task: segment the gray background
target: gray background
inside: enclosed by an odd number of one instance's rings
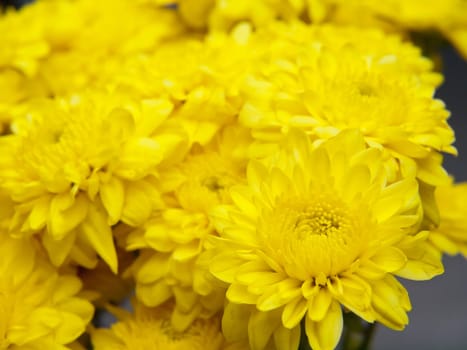
[[[422,282],[402,281],[409,291],[413,308],[409,315],[409,324],[405,330],[401,332],[392,331],[381,326],[377,329],[373,349],[378,350],[412,350],[416,349],[433,350],[467,350],[467,260],[460,256],[452,257],[445,256],[444,261],[446,273],[429,281]],[[448,171],[455,176],[456,181],[467,181],[467,62],[461,58],[451,49],[445,49],[443,53],[445,82],[436,95],[445,102],[452,115],[449,121],[456,134],[456,146],[460,152],[458,157],[446,157],[445,166]]]

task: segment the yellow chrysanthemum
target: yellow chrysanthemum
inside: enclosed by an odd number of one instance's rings
[[[248,350],[248,348],[226,343],[220,329],[220,316],[214,316],[209,319],[198,319],[187,329],[181,332],[173,328],[170,323],[171,304],[169,303],[156,308],[148,308],[140,304],[136,304],[133,315],[123,310],[115,310],[119,315],[120,320],[109,329],[97,329],[92,334],[93,345],[96,350],[215,350]]]
[[[434,230],[430,236],[431,242],[441,251],[448,254],[453,255],[460,253],[467,257],[467,209],[465,205],[465,200],[467,193],[467,183],[451,183],[450,185],[438,187],[435,192],[435,196],[439,207],[440,215],[440,225]]]
[[[96,2],[90,0],[68,1],[44,1],[35,2],[17,11],[12,11],[0,18],[0,32],[4,33],[0,39],[0,45],[4,48],[0,54],[0,75],[3,68],[15,68],[25,74],[29,80],[44,87],[43,96],[75,93],[89,86],[105,86],[118,71],[120,66],[130,57],[153,51],[161,42],[184,32],[185,28],[174,11],[121,0]]]
[[[35,12],[30,10],[30,6],[28,6],[20,13],[13,10],[8,11],[5,15],[0,15],[0,43],[1,50],[0,53],[0,72],[6,68],[14,68],[29,76],[33,76],[37,71],[40,59],[46,56],[49,52],[50,48],[43,34],[43,29],[38,20],[35,16]],[[23,29],[28,28],[28,30]]]
[[[217,1],[219,0],[139,0],[145,3],[152,3],[161,6],[171,6],[176,9],[183,21],[193,28],[200,29],[208,26],[214,30],[230,30],[233,25],[243,20],[248,20],[258,26],[264,25],[278,18],[286,19],[297,18],[304,7],[304,0],[258,0],[254,1],[242,0],[233,1],[229,0]]]
[[[330,24],[316,25],[309,25],[298,21],[293,23],[274,22],[265,27],[258,30],[251,40],[251,46],[263,48],[268,43],[266,53],[280,59],[284,59],[302,64],[307,55],[313,55],[313,52],[317,53],[321,50],[333,50],[337,52],[346,48],[351,48],[361,55],[369,64],[382,66],[389,73],[398,74],[396,73],[412,74],[424,85],[436,87],[442,82],[442,75],[433,71],[433,62],[421,54],[421,49],[403,40],[397,35],[388,34],[378,29],[349,27],[341,27]],[[270,45],[271,41],[275,44]]]
[[[195,147],[191,153],[181,164],[162,173],[160,183],[163,191],[167,193],[165,209],[155,213],[141,228],[128,236],[128,249],[141,249],[140,254],[133,268],[136,284],[136,295],[147,306],[157,306],[174,296],[175,304],[172,322],[177,329],[186,329],[196,317],[209,317],[220,310],[223,305],[225,290],[209,275],[208,268],[210,256],[206,256],[205,251],[207,237],[216,234],[207,214],[213,207],[228,201],[228,190],[232,185],[240,183],[244,180],[244,158],[235,154],[242,137],[245,131],[229,128],[208,148]]]
[[[424,33],[428,36],[438,32],[451,42],[467,58],[467,51],[467,3],[463,0],[449,0],[445,1],[431,0],[392,0],[381,2],[370,0],[308,0],[308,11],[309,17],[313,23],[329,22],[349,25],[378,27],[389,32],[397,31],[402,35],[412,32]]]
[[[43,80],[53,95],[60,95],[68,93],[74,93],[88,86],[100,86],[105,87],[114,81],[114,76],[120,72],[121,67],[125,62],[143,54],[152,52],[159,47],[161,42],[170,38],[175,37],[184,32],[184,27],[172,10],[139,5],[131,1],[94,1],[82,0],[75,2],[70,2],[66,9],[55,10],[58,22],[47,26],[47,33],[50,37],[49,41],[54,42],[56,47],[41,65],[39,72],[39,79]],[[105,61],[105,65],[99,64]],[[73,28],[62,28],[68,26]]]
[[[333,349],[338,342],[342,328],[342,305],[369,322],[378,321],[394,329],[403,329],[408,322],[407,313],[411,307],[407,292],[394,276],[399,276],[419,280],[428,279],[443,271],[439,254],[426,242],[427,232],[417,233],[421,215],[418,187],[415,178],[409,177],[388,185],[381,152],[375,148],[366,148],[363,136],[357,130],[348,130],[312,149],[309,139],[302,132],[294,131],[288,137],[282,153],[271,158],[266,165],[252,161],[248,168],[248,185],[233,187],[231,191],[232,205],[219,206],[211,214],[221,237],[211,239],[216,246],[216,255],[209,267],[214,276],[229,284],[226,296],[230,303],[224,315],[223,326],[227,339],[242,337],[242,330],[248,333],[250,345],[253,350],[269,349],[272,342],[281,350],[296,350],[300,336],[300,321],[305,318],[307,336],[314,350]]]
[[[255,63],[251,58],[253,50],[247,44],[251,29],[248,25],[238,27],[230,34],[217,33],[201,38],[194,35],[168,41],[162,45],[152,54],[135,56],[124,65],[119,67],[119,71],[108,84],[116,91],[131,92],[146,98],[152,98],[156,96],[166,96],[174,103],[174,115],[188,133],[190,144],[197,143],[207,145],[221,128],[235,120],[241,107],[240,85],[246,73]]]
[[[84,331],[93,314],[93,308],[91,304],[77,295],[81,288],[81,281],[73,275],[59,274],[56,270],[46,259],[36,252],[33,242],[27,239],[12,239],[3,231],[0,237],[0,253],[2,257],[0,264],[0,349],[29,349],[67,349],[64,345],[72,342],[78,338]]]
[[[455,153],[453,132],[446,121],[449,115],[442,102],[433,98],[434,89],[433,80],[423,78],[424,73],[414,72],[407,58],[398,59],[398,52],[372,53],[349,41],[347,46],[332,45],[337,40],[330,40],[321,34],[322,41],[309,40],[307,45],[296,47],[297,39],[286,37],[283,33],[279,39],[266,31],[265,35],[258,34],[258,43],[273,42],[267,52],[258,63],[262,70],[249,74],[244,87],[245,103],[239,118],[242,124],[252,129],[253,136],[260,142],[261,150],[268,143],[276,143],[290,127],[301,128],[313,137],[321,140],[329,138],[345,128],[359,128],[369,145],[386,149],[392,158],[388,162],[396,178],[401,173],[416,172],[419,179],[431,185],[447,182],[447,176],[441,165],[441,152]]]
[[[15,133],[0,138],[0,164],[4,170],[0,175],[0,185],[15,203],[15,214],[11,221],[10,232],[16,235],[26,235],[39,233],[53,263],[58,266],[68,258],[88,268],[97,264],[96,252],[104,259],[115,273],[117,269],[117,260],[112,235],[111,226],[120,221],[135,226],[142,224],[160,203],[158,192],[154,184],[159,165],[166,164],[183,156],[185,136],[173,122],[166,120],[173,106],[166,100],[147,100],[141,101],[94,92],[68,100],[41,101],[31,104],[27,117],[17,122],[14,127]]]

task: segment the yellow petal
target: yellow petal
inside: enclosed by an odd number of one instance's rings
[[[323,319],[317,322],[312,321],[310,317],[306,317],[305,328],[309,342],[313,350],[333,350],[337,346],[342,332],[343,324],[343,320],[341,308],[337,301],[333,301],[328,311]]]
[[[242,304],[256,304],[258,297],[250,292],[247,287],[242,285],[236,284],[231,284],[227,290],[226,295],[227,299],[232,302]]]
[[[200,314],[201,310],[201,306],[202,305],[198,304],[187,313],[180,312],[176,307],[171,316],[171,323],[174,328],[177,332],[182,332],[186,330]]]
[[[299,345],[300,339],[300,335],[301,331],[300,329],[300,325],[298,325],[292,329],[285,328],[279,325],[279,326],[274,333],[274,341],[277,349],[286,350],[297,350]]]
[[[248,325],[249,319],[251,312],[251,307],[246,305],[236,304],[232,303],[228,303],[224,309],[222,320],[222,327],[223,333],[225,337],[228,342],[232,342],[246,340],[248,336]]]
[[[168,273],[169,269],[169,260],[167,254],[162,254],[156,252],[149,257],[140,267],[137,271],[135,276],[139,284],[140,283],[147,284],[152,283],[162,278]]]
[[[104,207],[109,215],[108,220],[109,225],[111,226],[117,223],[120,219],[123,209],[125,192],[123,182],[116,177],[112,177],[109,181],[101,184],[99,193]]]
[[[432,245],[426,242],[418,242],[418,244],[408,249],[403,249],[408,259],[406,265],[401,269],[396,272],[397,275],[408,279],[417,280],[428,280],[444,272],[444,268],[441,260],[442,256],[440,252]]]
[[[37,231],[44,227],[46,223],[50,205],[51,196],[43,196],[38,199],[34,204],[33,208],[28,218],[29,226],[32,230]]]
[[[136,294],[138,298],[146,305],[152,307],[160,305],[172,297],[173,293],[171,287],[167,285],[163,280],[161,282],[149,284],[138,284],[136,288]]]
[[[267,312],[263,312],[255,311],[250,317],[248,325],[249,342],[250,344],[251,350],[264,350],[268,344],[273,334],[276,329],[280,324],[280,314],[277,310],[275,311]]]
[[[403,252],[399,249],[395,247],[387,247],[378,251],[375,255],[370,258],[376,265],[382,269],[387,272],[393,272],[399,270],[404,267],[407,261],[407,258]]]
[[[149,217],[152,211],[153,207],[151,200],[149,197],[150,193],[148,193],[146,186],[138,183],[134,183],[126,185],[126,195],[125,202],[122,213],[122,221],[126,223],[131,226],[138,226],[146,221]]]
[[[288,303],[284,308],[282,314],[282,323],[287,329],[292,329],[298,325],[303,318],[307,310],[307,300],[302,297],[297,297],[296,299]]]
[[[89,201],[83,194],[79,195],[74,199],[70,193],[63,193],[65,194],[58,195],[52,199],[50,209],[48,227],[49,233],[57,239],[61,238],[66,234],[78,226],[85,218],[87,214]]]
[[[96,206],[94,206],[89,210],[85,221],[81,225],[79,231],[84,239],[89,243],[108,265],[113,272],[117,274],[118,266],[118,262],[112,232],[107,222],[107,216],[103,210]]]
[[[49,255],[50,260],[56,267],[61,266],[69,255],[75,243],[76,237],[76,233],[77,232],[73,231],[64,236],[62,239],[56,239],[47,233],[42,236],[42,242]]]
[[[153,170],[156,165],[162,160],[161,146],[156,140],[146,137],[142,137],[140,138],[133,139],[125,144],[125,146],[120,155],[119,160],[116,166],[115,174],[127,179],[137,179],[146,175]]]
[[[317,294],[310,300],[310,305],[308,311],[308,316],[311,320],[315,321],[319,321],[323,319],[327,313],[333,299],[331,293],[325,288],[321,288]]]
[[[389,275],[384,280],[376,281],[372,286],[372,304],[377,314],[377,320],[390,328],[397,330],[402,330],[408,322],[407,310],[408,312],[411,308],[411,307],[407,291],[393,276]]]
[[[457,243],[448,238],[448,236],[440,232],[431,232],[430,236],[429,237],[430,241],[441,251],[446,253],[450,255],[455,255],[460,252]]]

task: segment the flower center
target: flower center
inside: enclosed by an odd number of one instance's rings
[[[362,229],[362,219],[350,207],[332,196],[323,195],[298,198],[286,198],[278,199],[274,208],[263,213],[258,233],[262,239],[266,253],[274,259],[289,275],[301,280],[306,280],[320,276],[331,276],[336,275],[348,269],[358,256],[366,239],[366,230]]]
[[[331,236],[336,235],[340,229],[345,229],[348,225],[348,221],[344,214],[340,212],[327,203],[321,203],[316,206],[306,208],[302,213],[298,213],[295,225],[294,231],[299,239],[305,239],[309,235],[324,235],[328,237]]]

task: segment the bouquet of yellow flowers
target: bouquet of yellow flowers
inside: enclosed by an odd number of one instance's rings
[[[455,0],[360,1],[322,0],[179,0],[39,0],[18,10],[6,7],[0,18],[0,349],[25,350],[182,350],[334,350],[345,331],[345,350],[366,349],[375,322],[400,331],[408,324],[409,296],[399,278],[423,281],[443,273],[442,254],[467,254],[466,184],[455,184],[442,166],[443,154],[456,154],[453,131],[448,124],[449,111],[434,95],[443,78],[435,69],[436,42],[450,41],[467,57],[467,1]],[[118,318],[109,328],[98,321],[104,313]]]

